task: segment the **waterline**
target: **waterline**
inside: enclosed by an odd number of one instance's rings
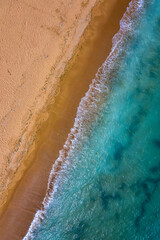
[[[114,76],[113,71],[115,67],[116,60],[120,57],[123,52],[126,35],[128,36],[131,31],[130,38],[134,29],[130,28],[135,26],[132,24],[128,25],[129,19],[126,14],[121,23],[121,29],[119,33],[121,34],[122,28],[126,29],[126,33],[122,32],[122,39],[119,34],[116,36],[118,45],[116,45],[115,37],[114,40],[115,45],[113,47],[109,57],[103,65],[99,71],[88,92],[82,100],[79,108],[77,113],[77,117],[75,121],[75,124],[62,151],[60,152],[60,156],[57,160],[56,165],[54,165],[50,178],[49,185],[48,194],[44,200],[44,210],[37,213],[37,219],[35,221],[37,225],[37,220],[39,217],[39,224],[45,211],[49,209],[49,204],[52,204],[53,196],[56,198],[55,193],[65,185],[63,179],[68,167],[72,164],[71,160],[76,154],[78,152],[85,149],[86,145],[84,147],[81,140],[86,143],[89,139],[85,138],[89,130],[85,127],[89,125],[90,119],[92,120],[94,115],[96,116],[99,111],[99,106],[102,106],[104,113],[108,111],[102,103],[104,98],[106,98],[106,94],[113,96],[109,99],[115,99],[113,98],[121,95],[118,95],[118,88],[116,84],[111,85],[112,89],[108,88],[108,84],[110,80]],[[135,131],[141,120],[141,118],[145,118],[145,110],[140,108],[137,112],[137,106],[133,106],[131,115],[134,120],[129,128],[131,133]],[[117,143],[113,141],[116,146],[117,151],[115,152],[114,159],[121,160],[122,155],[125,150],[130,146],[132,141],[131,136],[129,141],[125,140],[130,137],[123,131],[124,138],[123,143]],[[105,191],[102,191],[101,199],[104,199],[105,201],[102,200],[105,209],[105,202],[108,202],[108,200],[113,200],[113,202],[120,199],[120,195],[117,195],[117,193],[107,195]],[[138,14],[143,8],[143,2],[135,1],[131,3],[129,12],[131,8],[131,5],[137,3],[138,8],[136,8],[138,12],[133,12],[133,15],[130,15],[131,19],[136,17],[136,13]],[[112,121],[107,121],[107,124],[111,123],[110,129],[108,126],[109,131],[107,134],[107,138],[115,139],[114,136],[114,131],[115,127],[112,124],[113,118]],[[134,86],[136,92],[132,92],[131,96],[127,96],[126,100],[130,99],[134,99],[134,96],[142,98],[142,96],[138,92],[142,90]],[[119,119],[118,112],[113,114],[114,110],[114,106],[112,104],[112,108],[110,111],[111,116],[115,115],[115,119]],[[125,61],[123,67],[125,70],[126,62],[130,60],[128,56]],[[123,116],[125,120],[128,115],[129,116],[128,111]],[[57,168],[60,164],[61,169],[57,174]],[[117,166],[113,166],[109,169],[116,170]],[[145,90],[146,91],[150,91],[150,86]],[[132,83],[133,77],[131,74],[130,78]],[[99,137],[97,141],[104,138]],[[30,230],[32,233],[33,229],[31,226]],[[123,100],[123,94],[120,99]],[[111,143],[110,149],[113,148]],[[121,77],[124,77],[121,72]],[[96,134],[99,135],[99,130]],[[132,67],[134,70],[134,63]],[[146,99],[146,106],[148,103]],[[95,138],[93,142],[95,145]],[[93,158],[96,153],[94,152]],[[53,184],[53,178],[54,180],[54,187]],[[127,28],[123,27],[127,25]],[[137,43],[135,43],[135,49]],[[128,70],[127,74],[130,74]],[[124,84],[123,80],[121,84]],[[133,115],[135,110],[135,116]],[[100,115],[103,115],[102,111]],[[140,222],[137,219],[136,222]],[[136,118],[136,113],[138,116]],[[100,152],[98,150],[97,154]],[[115,91],[116,87],[117,91]],[[91,130],[93,131],[93,127]],[[116,135],[118,136],[116,131]],[[55,178],[55,174],[57,175]]]

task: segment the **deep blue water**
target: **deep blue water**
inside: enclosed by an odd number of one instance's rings
[[[139,18],[139,22],[135,28],[134,32],[122,52],[119,63],[110,83],[106,83],[108,88],[108,93],[90,127],[90,131],[78,139],[82,142],[79,148],[73,148],[67,159],[69,163],[62,173],[64,175],[59,184],[52,200],[48,205],[43,221],[33,230],[32,237],[28,239],[41,240],[133,240],[151,239],[156,240],[160,239],[160,0],[151,0]]]

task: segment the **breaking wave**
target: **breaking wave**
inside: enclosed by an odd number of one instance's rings
[[[106,96],[109,92],[109,83],[113,76],[118,66],[118,62],[124,53],[129,39],[132,39],[135,30],[138,23],[137,19],[139,19],[140,14],[143,13],[145,3],[145,0],[132,0],[129,5],[123,17],[120,22],[120,29],[117,34],[113,37],[112,43],[112,47],[111,51],[109,55],[103,64],[99,69],[97,73],[90,86],[88,91],[82,99],[79,105],[73,128],[72,128],[64,145],[62,150],[59,152],[59,156],[53,165],[52,169],[50,173],[46,195],[42,203],[41,209],[37,211],[28,231],[26,235],[23,239],[26,240],[32,239],[32,234],[34,230],[41,222],[44,217],[46,210],[53,198],[63,177],[63,173],[69,163],[68,157],[74,153],[81,145],[81,139],[84,138],[89,130],[90,123],[92,122],[96,115],[99,111],[99,108],[102,104]]]

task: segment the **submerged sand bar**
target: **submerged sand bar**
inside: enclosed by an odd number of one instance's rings
[[[98,69],[104,61],[109,53],[111,48],[112,38],[119,28],[119,22],[130,0],[116,0],[112,1],[108,0],[96,1],[52,1],[22,1],[3,1],[4,4],[0,3],[0,9],[5,8],[6,14],[3,15],[1,31],[6,31],[0,43],[2,50],[3,56],[0,60],[3,67],[1,73],[1,95],[0,104],[4,107],[1,111],[0,140],[0,148],[2,148],[1,163],[1,192],[4,193],[2,200],[7,196],[6,201],[1,208],[2,215],[0,219],[0,235],[2,240],[12,239],[15,240],[21,239],[26,233],[37,209],[39,209],[46,192],[49,173],[54,162],[58,156],[58,152],[62,147],[73,124],[77,108],[81,99],[87,90]],[[84,30],[90,20],[91,14],[91,10],[96,2],[97,6],[93,9],[91,21],[89,25],[82,36]],[[73,54],[74,54],[69,64],[66,64]],[[27,155],[25,153],[28,148],[30,150]],[[60,78],[65,68],[66,67],[64,75]],[[5,34],[8,41],[4,40]],[[3,81],[6,77],[7,84]],[[11,89],[14,93],[12,96]]]

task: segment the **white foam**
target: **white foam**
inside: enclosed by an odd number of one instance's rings
[[[112,48],[110,53],[106,60],[103,64],[99,69],[97,73],[90,86],[88,91],[82,99],[79,105],[73,128],[72,128],[64,145],[62,150],[59,152],[59,156],[53,165],[49,178],[48,183],[48,187],[47,192],[42,204],[42,209],[37,211],[28,231],[26,235],[22,240],[31,240],[33,237],[33,232],[41,222],[43,218],[47,208],[52,200],[54,196],[57,191],[58,187],[66,167],[70,163],[68,159],[71,154],[78,148],[80,144],[80,140],[85,136],[88,130],[86,126],[90,122],[94,115],[98,112],[98,108],[101,103],[103,98],[109,90],[107,86],[107,82],[109,81],[117,60],[124,48],[124,45],[126,41],[126,37],[130,34],[131,35],[134,29],[136,20],[134,21],[142,11],[144,7],[144,0],[132,0],[129,5],[123,17],[120,22],[120,29],[117,34],[113,37],[112,44]],[[61,170],[57,171],[57,166],[61,166]]]

